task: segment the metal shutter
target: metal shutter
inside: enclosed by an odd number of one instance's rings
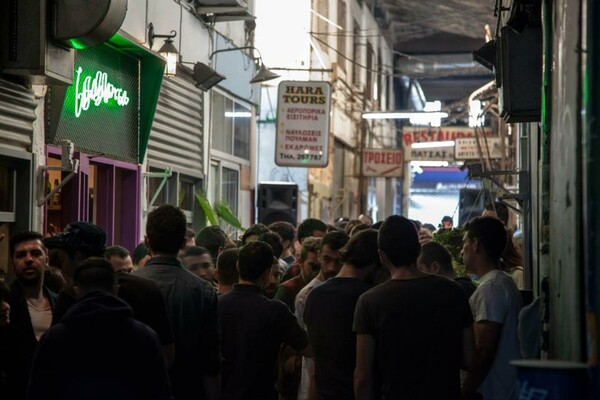
[[[33,134],[33,123],[36,119],[35,110],[37,104],[32,90],[0,78],[0,147],[24,151],[31,151],[32,138]]]
[[[191,76],[180,69],[177,76],[170,78],[165,78],[162,85],[148,146],[148,160],[150,164],[168,166],[174,170],[193,176],[203,176],[203,92],[195,87]]]

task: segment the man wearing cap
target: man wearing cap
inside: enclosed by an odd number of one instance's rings
[[[1,395],[9,399],[24,399],[32,361],[35,349],[42,334],[50,327],[56,295],[44,286],[44,271],[48,262],[47,251],[43,243],[43,236],[37,232],[30,231],[18,233],[10,240],[9,247],[16,280],[12,285],[9,303],[11,307],[10,324],[5,329],[6,339],[0,343],[3,348],[0,352],[5,358],[7,388]]]
[[[161,342],[166,360],[169,364],[173,361],[174,353],[173,337],[162,292],[153,281],[127,273],[126,268],[120,263],[115,263],[112,267],[116,273],[118,284],[117,296],[126,302],[132,309],[137,320],[144,323],[153,329],[158,335]],[[90,257],[105,255],[106,234],[102,228],[89,222],[76,222],[67,226],[64,232],[54,237],[44,240],[50,247],[66,253],[68,260],[66,270],[72,271],[72,277],[81,263]],[[76,294],[72,284],[61,291],[56,302],[52,324],[57,324],[76,301]]]

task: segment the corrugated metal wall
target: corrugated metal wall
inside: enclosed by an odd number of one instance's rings
[[[191,76],[184,71],[178,71],[178,75],[171,78],[165,78],[162,85],[149,142],[147,155],[150,163],[156,165],[168,166],[177,171],[193,176],[203,176],[203,92],[195,87]]]
[[[35,109],[37,104],[32,90],[0,78],[0,145],[1,147],[24,151],[31,151],[32,138],[33,132],[33,122],[36,118],[35,113]]]

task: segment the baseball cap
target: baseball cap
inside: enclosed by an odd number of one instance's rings
[[[106,234],[104,230],[98,226],[92,223],[84,221],[69,223],[62,232],[55,236],[44,239],[44,245],[50,250],[57,249],[61,249],[72,255],[78,251],[88,257],[95,256],[102,256],[106,246]]]

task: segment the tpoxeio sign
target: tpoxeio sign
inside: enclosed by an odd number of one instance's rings
[[[362,152],[362,172],[363,176],[383,177],[403,177],[403,151],[400,149],[382,149],[364,148]]]

